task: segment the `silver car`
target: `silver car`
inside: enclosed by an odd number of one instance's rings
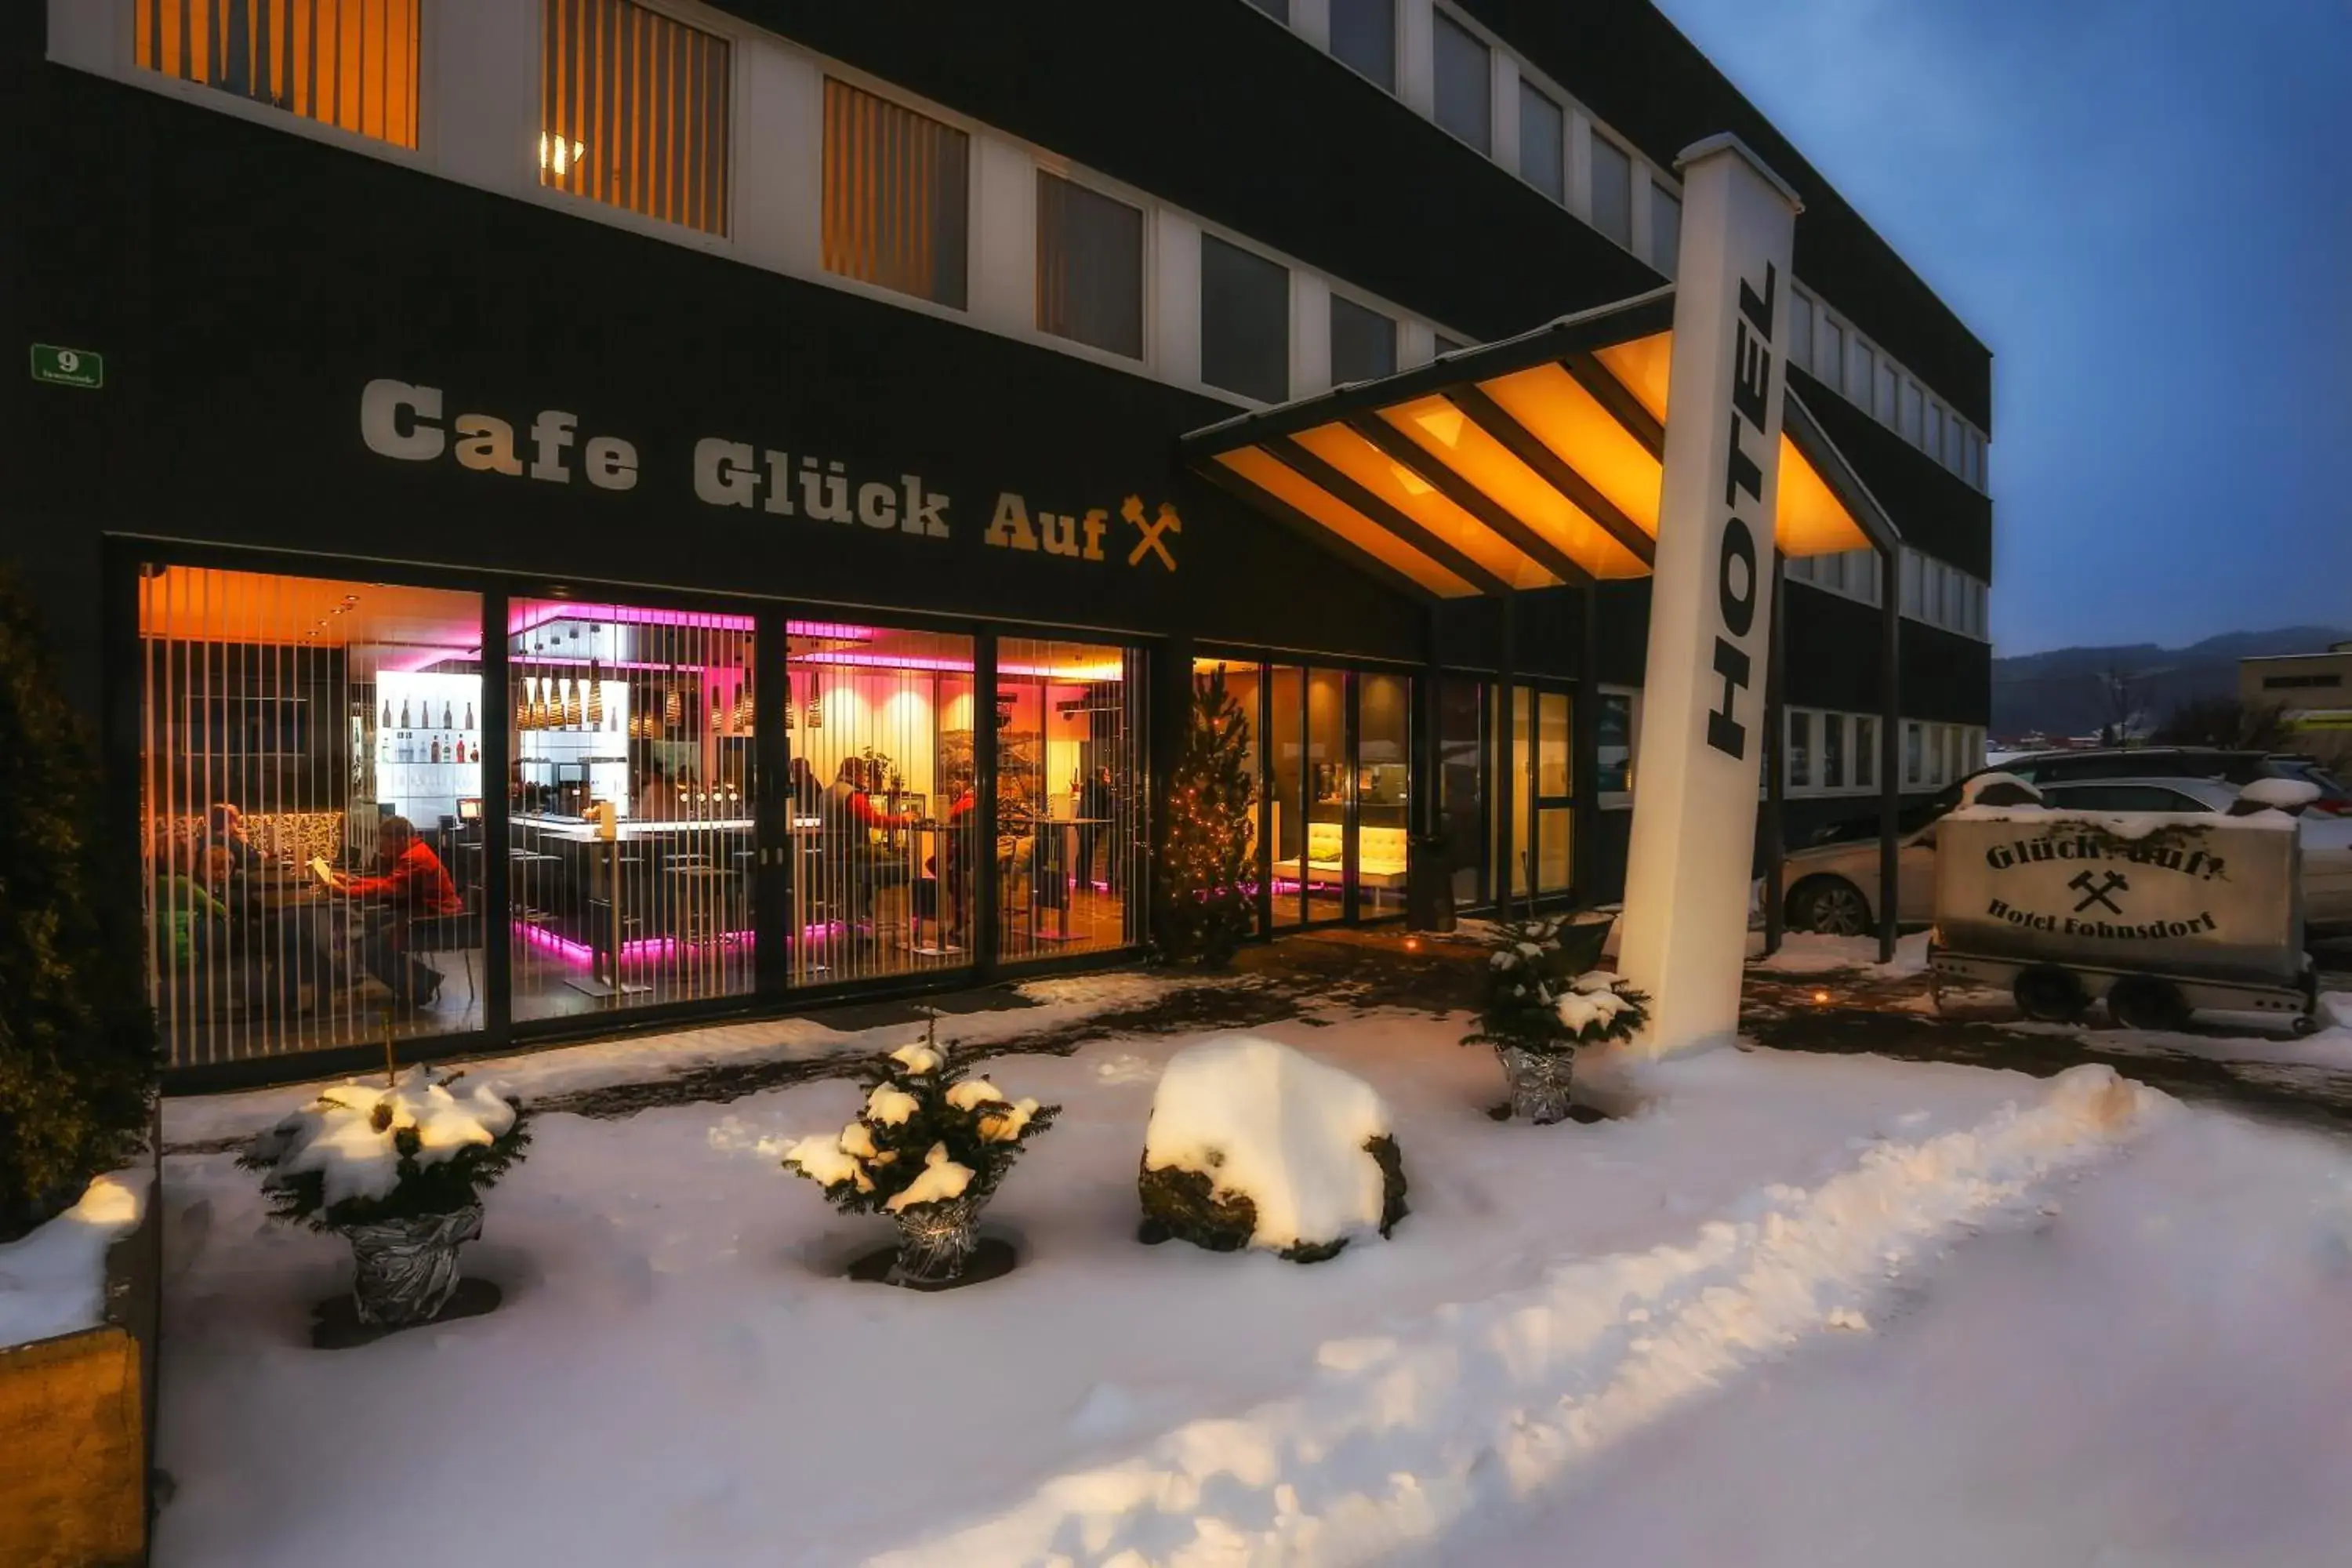
[[[1880,859],[1879,843],[1875,839],[1827,845],[1792,851],[1785,858],[1786,917],[1789,929],[1838,935],[1863,935],[1876,929]],[[2103,812],[2227,812],[2238,800],[2238,786],[2218,780],[2180,777],[2149,777],[2042,784],[2036,788],[2051,807]],[[2311,927],[2352,926],[2352,819],[2307,814],[2301,817],[2305,921]],[[1921,926],[1933,920],[1936,825],[1931,823],[1898,841],[1897,923]]]

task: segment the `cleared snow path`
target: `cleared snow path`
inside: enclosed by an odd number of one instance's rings
[[[1977,1128],[1867,1149],[1854,1167],[1809,1190],[1780,1185],[1754,1194],[1684,1245],[1558,1266],[1541,1287],[1442,1309],[1407,1336],[1325,1343],[1318,1386],[1229,1419],[1202,1419],[1177,1427],[1123,1462],[1059,1475],[1004,1513],[871,1560],[879,1568],[936,1563],[1348,1563],[1431,1542],[1484,1506],[1535,1491],[1733,1374],[1825,1329],[1861,1328],[1891,1279],[1967,1227],[2029,1206],[2036,1184],[2095,1160],[2173,1108],[2170,1101],[2098,1066],[2063,1073],[2035,1104],[2005,1109]]]

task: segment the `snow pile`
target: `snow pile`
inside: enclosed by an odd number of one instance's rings
[[[1989,807],[2041,805],[2043,796],[2032,784],[2015,774],[2003,772],[1990,772],[1975,775],[1964,782],[1958,805],[1963,808],[1983,805]]]
[[[105,1263],[108,1247],[136,1226],[142,1217],[145,1186],[114,1175],[95,1178],[74,1206],[15,1242],[0,1247],[0,1346],[14,1345],[75,1332],[99,1325],[104,1319]]]
[[[2298,812],[2321,797],[2322,792],[2318,786],[2305,780],[2265,777],[2250,783],[2240,791],[2239,799],[2242,804],[2289,813]]]
[[[1247,1198],[1255,1210],[1250,1245],[1276,1250],[1321,1246],[1381,1228],[1383,1220],[1384,1174],[1366,1145],[1392,1136],[1392,1118],[1378,1093],[1365,1081],[1266,1037],[1234,1035],[1182,1048],[1168,1061],[1153,1100],[1143,1160],[1145,1173],[1171,1170],[1204,1175],[1217,1194]]]
[[[329,1089],[309,1108],[290,1114],[256,1142],[253,1158],[274,1168],[265,1185],[282,1188],[312,1173],[321,1179],[321,1206],[331,1208],[348,1200],[383,1202],[400,1184],[404,1156],[421,1168],[443,1163],[467,1148],[491,1146],[515,1125],[517,1109],[494,1086],[478,1081],[453,1093],[454,1078],[444,1078],[421,1066],[404,1070],[389,1089],[350,1082]]]
[[[1541,1286],[1444,1309],[1403,1334],[1325,1343],[1319,1387],[1230,1418],[1191,1421],[1122,1462],[1060,1475],[999,1516],[874,1561],[900,1567],[984,1562],[1356,1563],[1439,1536],[1480,1510],[1532,1492],[1722,1383],[1728,1374],[1832,1326],[1858,1331],[1889,1277],[1965,1226],[2029,1207],[2035,1183],[2084,1163],[2137,1133],[2171,1102],[2097,1066],[2062,1074],[2031,1109],[2011,1106],[1984,1124],[1908,1145],[1875,1144],[1853,1167],[1811,1189],[1769,1186],[1683,1244],[1555,1267]]]
[[[1789,974],[1814,974],[1843,970],[1870,970],[1882,976],[1895,977],[1925,973],[1929,932],[1919,931],[1898,939],[1893,962],[1883,966],[1878,963],[1878,939],[1875,935],[1849,937],[1792,931],[1783,933],[1781,950],[1769,956],[1760,955],[1760,940],[1752,934],[1749,967],[1767,972]]]

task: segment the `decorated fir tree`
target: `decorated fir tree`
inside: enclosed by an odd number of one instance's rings
[[[1251,825],[1256,790],[1250,763],[1251,727],[1219,671],[1195,685],[1185,743],[1168,786],[1168,822],[1160,860],[1161,942],[1172,960],[1217,968],[1227,963],[1252,929],[1254,868],[1251,862]]]
[[[1499,921],[1490,934],[1486,994],[1475,1027],[1462,1041],[1495,1049],[1510,1088],[1509,1113],[1540,1124],[1559,1121],[1570,1113],[1570,1072],[1578,1048],[1633,1038],[1646,1020],[1648,997],[1612,975],[1596,970],[1611,923],[1562,915]]]

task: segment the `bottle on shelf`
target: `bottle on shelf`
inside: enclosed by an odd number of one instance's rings
[[[407,700],[404,698],[400,710],[399,726],[404,731],[411,728],[410,706]]]
[[[383,699],[380,729],[384,731],[394,729],[392,710],[389,697]]]
[[[429,750],[428,762],[436,764],[441,762],[441,744],[437,736],[432,741]]]
[[[469,733],[477,729],[473,703],[469,700],[464,711],[464,730]]]
[[[452,705],[448,700],[445,700],[441,728],[446,731],[454,728]]]

